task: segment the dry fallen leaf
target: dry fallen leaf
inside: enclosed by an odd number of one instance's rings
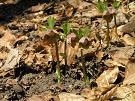
[[[130,61],[127,63],[127,64],[125,72],[125,78],[123,82],[123,85],[126,85],[135,84],[135,63]]]
[[[42,4],[39,4],[35,6],[33,6],[26,11],[35,12],[40,11],[45,9],[46,3]]]
[[[118,87],[115,93],[114,94],[112,99],[111,97],[111,100],[116,101],[135,101],[135,99],[133,95],[135,91],[135,85],[123,86],[123,85],[119,87]]]
[[[30,51],[27,58],[25,60],[25,64],[28,64],[26,65],[31,66],[32,64],[33,62],[34,64],[35,53],[32,51]]]
[[[122,42],[126,45],[135,45],[135,38],[129,35],[130,34],[126,34],[119,40]]]
[[[85,98],[84,99],[81,95],[77,95],[70,93],[62,93],[58,95],[60,99],[60,101],[86,101]]]
[[[53,101],[51,100],[55,101],[59,101],[60,100],[56,97],[49,94],[44,94],[46,95],[32,95],[31,97],[27,98],[27,100],[25,101]]]
[[[96,80],[97,85],[100,87],[106,87],[110,85],[110,84],[115,82],[117,78],[119,71],[118,67],[113,67],[115,68],[109,68],[109,69],[104,71]]]
[[[9,70],[15,68],[16,65],[18,64],[21,57],[21,55],[19,55],[19,51],[16,49],[10,49],[10,52],[9,52],[6,60],[4,64],[0,69],[0,71],[4,71]]]
[[[115,61],[115,65],[117,63],[118,64],[122,64],[120,65],[126,66],[128,62],[130,57],[131,57],[134,52],[135,49],[134,46],[129,46],[125,47],[118,48],[117,47],[118,51],[116,51],[114,55],[112,57],[113,61]]]
[[[5,34],[0,38],[0,46],[4,46],[10,49],[11,49],[11,48],[15,42],[16,41],[16,37],[12,34],[10,30],[7,30]]]

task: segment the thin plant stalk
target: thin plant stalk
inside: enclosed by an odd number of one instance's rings
[[[116,15],[114,15],[114,19],[115,27],[115,33],[116,39],[118,42],[119,38],[117,31],[117,26],[116,19]]]
[[[107,22],[107,38],[106,36],[107,43],[107,47],[109,47],[110,42],[109,29],[109,22]]]
[[[86,82],[88,82],[87,73],[84,63],[83,53],[83,49],[81,49],[81,59],[83,72],[84,77],[83,75],[84,82],[88,83]]]
[[[61,79],[60,68],[59,55],[58,50],[58,42],[56,40],[55,44],[56,52],[57,62],[56,73],[58,81],[59,84]]]
[[[65,68],[64,72],[66,72],[67,68],[67,55],[66,51],[67,47],[67,43],[68,42],[64,41],[64,58],[65,62],[65,66],[64,70]]]

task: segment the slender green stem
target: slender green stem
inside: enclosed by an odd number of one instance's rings
[[[64,54],[65,66],[65,71],[63,72],[66,72],[67,68],[67,56],[66,51],[67,47],[67,43],[68,42],[64,41]]]
[[[116,19],[116,15],[114,15],[114,19],[115,27],[115,33],[116,39],[118,42],[119,38],[117,31],[117,26]]]
[[[88,82],[87,73],[84,63],[83,53],[83,49],[81,49],[81,59],[83,72],[84,77],[83,75],[84,82],[88,83],[86,82]]]
[[[107,22],[107,38],[106,36],[107,43],[107,47],[109,47],[110,42],[109,29],[109,22]]]
[[[58,83],[60,83],[61,76],[60,71],[60,64],[59,59],[58,46],[58,42],[56,40],[55,44],[56,52],[57,61],[56,74],[58,79]]]

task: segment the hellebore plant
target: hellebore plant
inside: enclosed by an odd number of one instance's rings
[[[106,36],[107,43],[107,47],[109,47],[110,42],[109,29],[109,24],[112,20],[114,15],[118,14],[117,13],[117,10],[116,9],[112,7],[108,7],[108,6],[107,2],[102,3],[100,0],[98,0],[98,5],[97,3],[96,7],[102,14],[103,19],[106,20],[107,24],[107,38]]]
[[[119,37],[117,31],[117,25],[116,18],[116,14],[114,14],[114,18],[115,30],[116,39],[118,42]],[[113,6],[117,11],[120,6],[120,2],[115,0],[114,1]]]
[[[46,26],[46,29],[42,29],[40,30],[46,31],[45,34],[44,39],[44,43],[47,45],[53,45],[55,42],[55,47],[57,60],[56,75],[57,75],[58,83],[60,83],[61,76],[60,71],[60,64],[59,60],[58,45],[58,40],[60,39],[59,32],[58,34],[57,30],[54,29],[55,21],[55,19],[50,17],[47,19],[48,25],[44,25]]]
[[[74,30],[73,29],[74,33],[72,33],[69,35],[68,36],[68,43],[72,45],[70,46],[75,46],[76,44],[75,43],[79,42],[79,47],[81,50],[81,60],[82,64],[83,74],[84,75],[83,78],[84,82],[88,83],[89,81],[88,77],[87,76],[87,72],[84,64],[83,51],[84,48],[87,49],[89,48],[90,42],[89,37],[88,39],[88,34],[89,30],[88,32],[88,27],[85,27],[84,31],[84,35],[81,28],[80,30],[79,28],[79,31]]]
[[[112,20],[114,15],[118,14],[117,13],[117,10],[116,9],[112,7],[108,7],[107,10],[104,11],[102,15],[103,19],[107,21],[107,39],[106,37],[107,43],[107,47],[109,47],[110,40],[109,31],[109,24]]]
[[[63,54],[65,62],[65,72],[67,68],[67,56],[66,52],[67,48],[67,44],[66,39],[69,33],[70,33],[71,25],[70,23],[66,22],[62,25],[62,26],[64,33],[64,54]]]

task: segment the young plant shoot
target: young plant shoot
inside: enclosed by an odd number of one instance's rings
[[[58,41],[60,37],[58,32],[56,32],[58,31],[54,29],[55,21],[55,19],[50,17],[47,19],[48,25],[46,25],[46,29],[41,29],[45,31],[46,31],[45,34],[44,39],[44,43],[47,45],[51,45],[51,46],[55,43],[56,56],[57,60],[56,75],[57,75],[58,83],[60,83],[61,76],[60,71],[60,65],[59,58],[58,45]]]
[[[84,30],[84,35],[82,29],[79,29],[79,31],[74,30],[74,33],[71,33],[70,41],[73,45],[72,41],[73,43],[75,39],[78,43],[79,41],[79,47],[81,50],[81,59],[82,65],[83,75],[83,79],[86,84],[87,82],[88,84],[89,80],[87,76],[87,72],[84,64],[83,49],[88,49],[90,45],[90,41],[88,37],[88,31],[89,33],[88,28],[87,25]]]
[[[67,65],[67,56],[66,52],[67,48],[67,43],[66,39],[69,33],[70,33],[71,25],[70,23],[66,22],[62,25],[62,26],[64,33],[64,53],[63,57],[64,55],[65,65],[65,71],[66,73]]]
[[[108,7],[107,10],[104,11],[102,15],[103,19],[106,20],[107,24],[107,38],[106,36],[107,43],[107,47],[109,47],[110,42],[109,29],[109,24],[112,20],[114,15],[118,14],[117,13],[117,10],[116,9],[112,7]]]

